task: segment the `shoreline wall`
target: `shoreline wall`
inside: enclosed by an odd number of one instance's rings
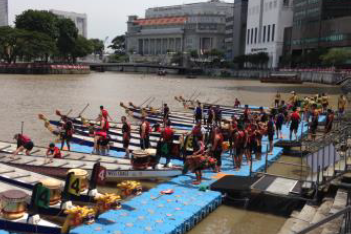
[[[0,74],[55,74],[89,74],[90,72],[90,68],[89,66],[79,65],[68,65],[46,64],[39,64],[23,63],[19,63],[17,64],[0,64]]]

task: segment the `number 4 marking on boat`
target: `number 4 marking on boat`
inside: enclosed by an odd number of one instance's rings
[[[104,167],[100,166],[99,172],[98,175],[97,182],[100,186],[100,184],[104,184],[106,179],[107,171],[108,170]]]

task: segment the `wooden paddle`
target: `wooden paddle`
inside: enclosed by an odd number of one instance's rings
[[[89,103],[88,103],[79,114],[78,116],[80,117],[86,110],[90,105]]]
[[[154,198],[151,199],[154,200],[155,200],[159,198],[164,195],[170,195],[174,193],[174,190],[172,189],[167,189],[169,190],[164,190],[160,192],[160,195]]]

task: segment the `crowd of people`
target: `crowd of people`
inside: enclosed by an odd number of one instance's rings
[[[324,132],[326,134],[332,131],[335,114],[333,110],[329,108],[329,97],[325,94],[319,94],[312,97],[305,97],[301,100],[294,90],[286,103],[278,91],[274,97],[274,107],[269,110],[262,107],[257,110],[253,110],[247,105],[240,109],[243,113],[232,115],[230,119],[223,118],[222,109],[219,105],[204,107],[199,101],[194,109],[194,128],[184,136],[185,140],[184,144],[185,164],[185,171],[192,170],[196,175],[195,185],[201,183],[202,170],[211,168],[216,172],[220,172],[222,164],[222,153],[228,149],[233,160],[234,169],[239,171],[245,162],[248,166],[257,160],[261,160],[264,151],[262,141],[265,135],[268,139],[268,154],[274,154],[274,139],[283,139],[282,129],[286,125],[290,130],[289,141],[298,140],[298,133],[302,120],[308,122],[310,139],[315,141],[320,123],[320,115],[324,114],[326,118]],[[89,132],[94,138],[94,145],[93,154],[108,154],[111,137],[109,133],[111,117],[104,107],[100,105],[100,111],[95,124],[88,123]],[[157,147],[157,163],[161,157],[166,157],[165,167],[169,167],[173,146],[175,131],[171,126],[170,109],[165,103],[162,110],[163,123],[153,126],[154,131],[161,133]],[[62,158],[61,150],[67,145],[67,149],[71,150],[70,142],[74,133],[74,121],[65,115],[61,115],[62,125],[59,132],[61,148],[57,147],[54,143],[50,143],[47,152],[48,158]],[[121,122],[122,140],[126,158],[130,158],[130,152],[129,147],[131,138],[132,128],[126,116],[121,116]],[[150,148],[150,135],[152,128],[144,115],[139,126],[140,148],[144,150]],[[29,155],[34,146],[33,141],[27,136],[23,134],[16,134],[14,138],[17,142],[17,150],[13,153],[15,155],[23,151]],[[343,115],[347,102],[345,97],[341,95],[338,100],[337,115]],[[233,108],[238,108],[242,105],[236,97]]]

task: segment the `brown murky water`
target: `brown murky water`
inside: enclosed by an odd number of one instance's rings
[[[174,96],[181,95],[188,98],[196,93],[200,94],[198,99],[211,102],[218,101],[223,104],[232,105],[237,96],[243,103],[259,106],[272,106],[274,93],[279,90],[285,98],[289,97],[289,93],[294,90],[303,96],[326,92],[331,96],[331,103],[335,105],[339,91],[339,87],[311,84],[297,85],[263,84],[257,81],[218,79],[199,79],[191,80],[176,76],[160,77],[154,75],[107,73],[93,73],[89,75],[65,75],[35,76],[9,75],[0,75],[0,110],[1,115],[0,122],[1,129],[0,134],[0,140],[11,141],[14,134],[20,131],[22,120],[24,124],[24,132],[31,137],[37,145],[47,145],[53,138],[43,126],[42,122],[37,119],[40,112],[51,118],[55,118],[54,109],[61,109],[64,113],[72,109],[72,117],[78,114],[88,102],[90,106],[83,115],[93,118],[97,116],[101,104],[107,108],[115,120],[119,120],[123,113],[118,103],[132,101],[139,105],[150,97],[155,97],[154,106],[160,107],[164,101],[173,109],[181,109],[181,105],[174,100]],[[276,233],[284,222],[284,218],[263,214],[248,212],[225,206],[222,206],[189,233],[194,234],[207,233],[215,234]],[[288,169],[278,164],[272,171],[277,173],[289,170],[291,174],[296,176],[296,171]]]

